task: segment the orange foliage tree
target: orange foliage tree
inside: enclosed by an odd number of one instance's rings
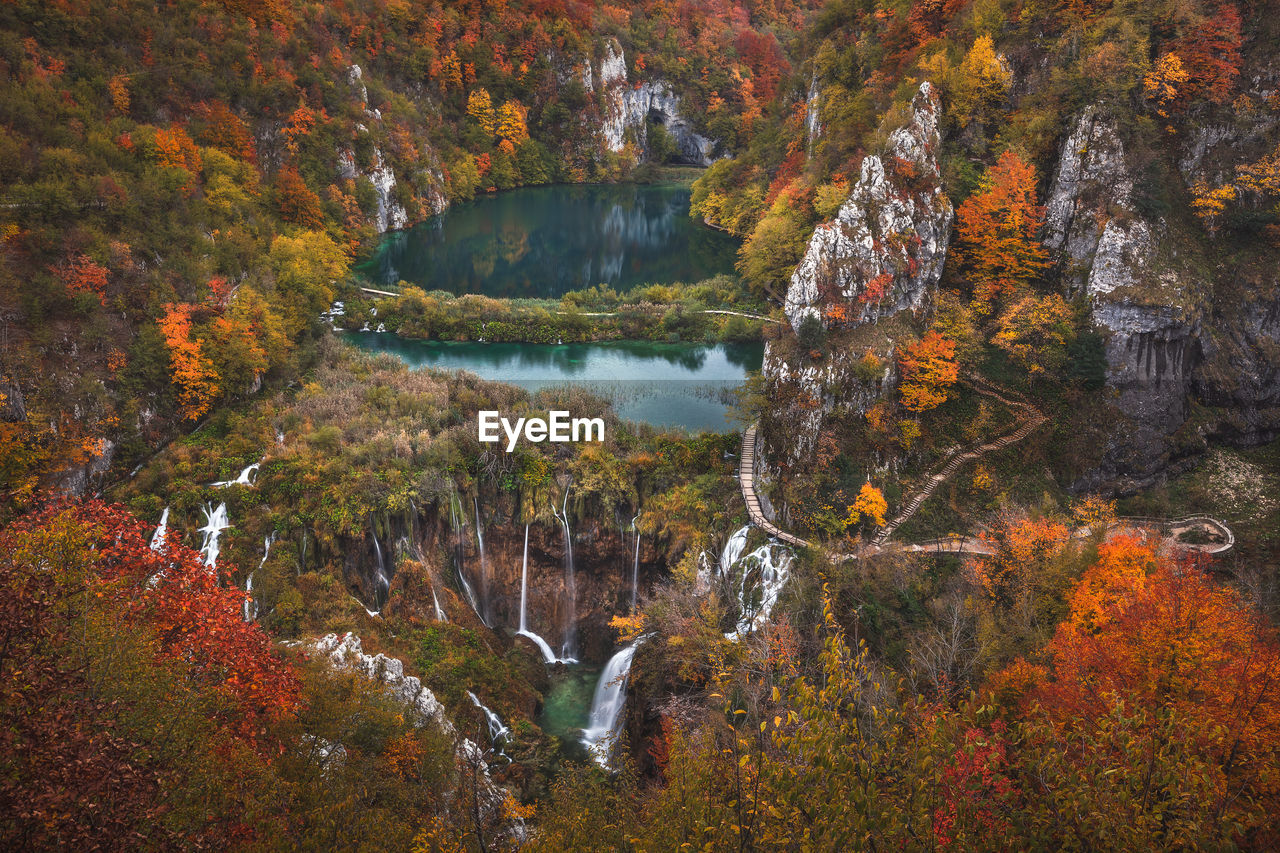
[[[287,222],[313,230],[321,229],[324,223],[320,197],[309,188],[296,168],[287,167],[280,170],[276,178],[275,185],[277,204],[282,218]]]
[[[184,192],[190,193],[194,191],[197,177],[202,167],[202,160],[194,142],[183,128],[175,125],[169,128],[160,128],[156,130],[154,140],[157,162],[163,167],[179,169],[187,173],[187,178],[183,186]]]
[[[1102,548],[1099,560],[1084,573],[1071,598],[1071,617],[1061,624],[1049,647],[1051,666],[1048,678],[1033,686],[1026,698],[1039,704],[1058,727],[1091,727],[1105,724],[1118,702],[1129,709],[1146,709],[1148,733],[1162,736],[1161,720],[1173,719],[1180,729],[1175,740],[1214,770],[1205,780],[1217,798],[1210,808],[1220,814],[1238,807],[1272,809],[1280,804],[1280,768],[1275,747],[1280,741],[1280,649],[1275,632],[1235,591],[1217,584],[1195,566],[1157,550],[1157,543],[1129,535],[1113,539]]]
[[[178,388],[179,403],[184,420],[195,420],[208,411],[218,392],[218,374],[211,361],[202,351],[202,339],[192,339],[191,305],[166,304],[164,315],[158,321],[159,328],[169,349],[173,382]]]
[[[199,139],[207,146],[218,149],[231,156],[251,163],[256,161],[256,147],[253,137],[245,123],[222,101],[215,101],[196,108],[196,112],[204,120],[204,125],[198,134]]]
[[[996,301],[1021,293],[1048,265],[1048,254],[1037,238],[1043,216],[1043,208],[1038,204],[1035,191],[1036,177],[1034,168],[1013,150],[1006,150],[995,165],[985,174],[979,189],[962,203],[957,212],[958,258],[971,278],[976,306],[988,314]]]
[[[945,337],[935,330],[931,330],[920,340],[906,346],[900,351],[898,360],[902,373],[899,389],[904,407],[913,412],[923,412],[934,408],[947,400],[947,391],[958,379],[958,364],[955,358],[955,342]]]

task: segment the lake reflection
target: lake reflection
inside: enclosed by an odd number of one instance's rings
[[[708,345],[641,342],[616,342],[556,345],[503,343],[435,342],[404,339],[393,334],[347,333],[344,337],[366,351],[392,353],[411,367],[470,371],[485,379],[506,382],[534,391],[555,385],[578,384],[612,400],[620,417],[657,426],[720,432],[729,430],[726,401],[748,372],[760,369],[763,353],[762,344]]]
[[[378,283],[390,286],[402,280],[427,289],[505,297],[555,298],[567,291],[604,283],[622,291],[645,283],[693,282],[732,271],[738,242],[733,237],[694,222],[688,215],[690,190],[682,185],[563,185],[529,188],[479,197],[411,229],[386,235],[375,254],[358,269]]]

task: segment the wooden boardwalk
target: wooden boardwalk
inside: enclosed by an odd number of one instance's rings
[[[754,485],[754,476],[757,451],[756,447],[758,424],[753,424],[744,433],[739,465],[738,477],[742,493],[752,524],[763,530],[771,536],[795,546],[805,548],[811,547],[811,543],[782,530],[772,523],[763,513]]]
[[[1206,516],[1190,516],[1177,519],[1138,517],[1118,517],[1109,524],[1108,530],[1154,530],[1182,550],[1212,555],[1223,553],[1235,545],[1234,533],[1222,521]],[[889,552],[989,556],[996,553],[992,544],[980,538],[955,534],[910,544],[887,543],[887,535],[881,536],[849,553],[831,555],[836,560],[854,560]],[[778,540],[800,548],[814,547],[813,543],[782,530],[764,515],[754,481],[758,452],[758,424],[753,424],[744,432],[738,468],[738,480],[751,523]],[[1044,417],[1036,410],[1039,420],[1031,417],[1018,431],[967,453],[953,456],[941,472],[931,479],[932,487],[926,487],[929,493],[962,463],[978,451],[987,452],[1019,440],[1043,423]],[[1180,537],[1193,532],[1213,541],[1202,543],[1179,542]],[[1092,534],[1091,528],[1085,526],[1073,531],[1072,538],[1083,538]],[[922,490],[913,500],[916,509],[928,495]],[[911,514],[904,513],[894,520],[899,523]],[[941,480],[933,481],[944,472]]]

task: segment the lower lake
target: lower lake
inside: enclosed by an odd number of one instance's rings
[[[532,187],[478,197],[412,228],[386,234],[373,255],[356,269],[383,287],[403,281],[430,290],[481,294],[494,297],[557,298],[567,291],[605,284],[622,291],[648,283],[696,282],[723,273],[733,273],[738,239],[694,221],[689,215],[690,188],[683,185],[591,184]]]
[[[405,339],[390,333],[350,332],[342,337],[365,351],[394,354],[412,368],[466,370],[488,380],[507,382],[531,391],[573,383],[612,400],[620,418],[664,428],[678,428],[690,431],[726,432],[735,429],[726,418],[733,393],[750,372],[761,369],[764,344],[700,344],[643,342],[612,342],[555,345],[516,343],[441,342]]]

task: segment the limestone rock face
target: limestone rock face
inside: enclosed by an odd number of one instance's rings
[[[1092,107],[1084,112],[1064,144],[1045,208],[1044,243],[1047,248],[1061,253],[1064,275],[1071,291],[1078,294],[1090,272],[1090,266],[1102,235],[1102,226],[1116,209],[1128,209],[1134,186],[1126,168],[1123,145],[1113,123]]]
[[[864,158],[859,179],[834,220],[817,227],[787,290],[785,309],[792,326],[797,329],[807,315],[823,319],[827,308],[843,304],[859,322],[871,322],[907,309],[923,309],[941,274],[954,213],[942,189],[936,150],[939,143],[939,99],[927,81],[913,100],[911,121],[891,135],[886,152]]]
[[[1045,243],[1058,254],[1064,287],[1070,295],[1084,293],[1096,328],[1104,337],[1107,367],[1106,382],[1115,421],[1098,464],[1074,486],[1131,493],[1163,479],[1200,451],[1209,437],[1218,436],[1244,444],[1269,438],[1280,429],[1280,290],[1274,268],[1225,273],[1208,262],[1207,236],[1182,221],[1142,215],[1134,201],[1135,182],[1115,126],[1092,108],[1085,110],[1064,143],[1047,206]],[[1184,176],[1231,168],[1220,157],[1233,146],[1221,127],[1194,129],[1179,167]],[[1195,406],[1208,408],[1193,422]]]
[[[938,161],[940,104],[935,89],[926,81],[913,100],[910,120],[890,136],[885,152],[864,158],[859,179],[834,220],[817,227],[788,287],[784,310],[796,331],[807,316],[814,316],[826,325],[829,311],[843,309],[847,322],[840,332],[842,342],[819,360],[794,352],[794,341],[770,342],[762,369],[776,403],[761,427],[772,458],[782,465],[801,464],[813,452],[825,421],[838,409],[848,414],[863,414],[897,384],[897,370],[892,355],[897,337],[929,311],[944,262],[954,213],[943,191]],[[857,363],[870,350],[878,354],[884,366],[881,375],[868,379]],[[761,483],[767,483],[773,474],[761,471]]]
[[[694,165],[709,166],[713,161],[715,142],[695,132],[690,121],[680,112],[680,99],[667,82],[660,80],[643,81],[633,85],[628,79],[623,51],[615,39],[606,42],[599,70],[599,78],[605,101],[605,117],[600,131],[606,148],[616,154],[624,149],[627,132],[631,131],[636,143],[644,149],[647,145],[647,123],[650,118],[664,126],[674,139],[682,160]]]
[[[344,180],[368,179],[376,192],[377,206],[371,218],[379,233],[405,228],[411,223],[410,213],[398,199],[398,184],[396,174],[384,156],[382,148],[374,146],[371,163],[363,170],[358,167],[354,150],[348,148],[338,151],[337,174]],[[444,175],[435,152],[426,147],[411,179],[420,205],[413,219],[420,219],[442,212],[448,203],[443,190],[445,183]],[[379,109],[369,109],[367,88],[364,83],[360,65],[352,65],[348,72],[348,82],[353,96],[363,111],[368,123],[357,124],[358,132],[368,134],[370,125],[377,127],[383,121]]]

